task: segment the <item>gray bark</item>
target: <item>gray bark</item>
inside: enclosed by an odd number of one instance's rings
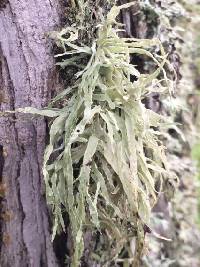
[[[5,267],[46,266],[53,267],[57,266],[57,262],[51,241],[48,210],[45,201],[43,179],[41,174],[43,153],[45,145],[46,133],[46,124],[44,118],[31,118],[24,115],[17,114],[5,117],[0,116],[0,175],[1,183],[0,187],[1,195],[1,215],[0,266]],[[51,96],[51,90],[57,86],[57,80],[52,50],[52,46],[46,34],[53,29],[59,24],[59,7],[57,1],[45,0],[41,1],[33,0],[13,0],[6,2],[1,2],[0,9],[0,103],[1,111],[6,110],[13,110],[18,108],[27,106],[42,107],[47,103]]]
[[[51,241],[48,209],[46,205],[42,174],[41,173],[46,136],[46,121],[42,118],[32,118],[26,115],[17,114],[0,117],[0,205],[0,267],[24,267],[29,266],[38,267],[43,266],[53,267],[58,265]],[[20,107],[32,106],[40,108],[46,105],[51,97],[51,93],[58,85],[56,72],[53,57],[52,46],[46,34],[59,25],[60,12],[57,0],[11,0],[7,2],[0,0],[0,107],[1,111],[6,110],[14,110]],[[140,18],[138,3],[131,8],[121,12],[121,20],[125,25],[126,30],[125,37],[147,37],[147,26],[144,19]],[[89,259],[93,241],[92,235],[85,235],[86,245],[83,265],[98,266]],[[157,102],[152,100],[149,104],[150,108],[155,108]],[[135,59],[138,66],[142,68],[140,59]],[[123,4],[128,1],[120,0],[119,3]],[[70,240],[67,241],[71,245]]]

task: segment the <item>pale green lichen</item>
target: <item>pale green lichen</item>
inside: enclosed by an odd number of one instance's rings
[[[26,107],[23,112],[38,114],[55,118],[50,127],[50,141],[45,151],[43,170],[46,187],[47,202],[51,205],[54,217],[53,237],[61,230],[66,231],[62,212],[68,212],[73,239],[74,253],[71,266],[77,267],[84,250],[83,233],[88,228],[105,232],[115,247],[107,261],[114,260],[128,241],[135,240],[135,248],[132,252],[133,266],[138,266],[143,251],[145,235],[149,223],[151,210],[157,199],[156,182],[162,185],[163,180],[169,175],[165,154],[165,148],[159,138],[161,134],[158,127],[164,127],[170,123],[170,119],[145,108],[142,100],[152,92],[171,92],[174,84],[168,79],[164,69],[165,65],[170,65],[159,39],[148,39],[120,38],[118,34],[122,25],[116,22],[116,18],[122,8],[129,8],[134,3],[129,3],[122,6],[114,6],[109,13],[106,20],[98,27],[98,38],[93,43],[92,47],[77,45],[78,33],[77,28],[69,27],[54,35],[56,40],[64,48],[64,53],[56,56],[67,56],[68,58],[59,63],[63,67],[77,64],[77,60],[89,57],[87,65],[76,74],[77,79],[75,84],[58,95],[46,109],[40,111]],[[141,55],[149,58],[154,62],[156,67],[151,74],[141,74],[130,61],[130,55]],[[53,107],[56,101],[67,97],[67,105],[59,109]],[[159,55],[154,53],[155,50],[159,51]]]

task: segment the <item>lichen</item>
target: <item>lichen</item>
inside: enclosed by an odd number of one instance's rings
[[[125,246],[130,242],[135,243],[135,248],[129,251],[129,256],[134,265],[138,267],[143,251],[146,232],[152,233],[149,224],[151,209],[155,204],[163,181],[170,176],[165,155],[165,147],[157,136],[162,135],[158,128],[171,124],[170,118],[158,114],[146,108],[142,101],[151,92],[169,93],[173,92],[173,82],[167,78],[164,67],[170,65],[161,43],[158,39],[119,38],[118,32],[123,30],[121,25],[116,22],[116,18],[122,8],[127,8],[135,3],[129,3],[121,6],[114,6],[98,27],[96,40],[94,39],[91,47],[83,44],[76,44],[79,37],[78,27],[70,26],[53,35],[58,45],[63,47],[64,52],[55,56],[63,59],[58,64],[63,68],[73,65],[80,69],[76,74],[76,82],[57,96],[44,111],[37,111],[29,108],[22,111],[35,113],[55,118],[50,127],[50,142],[45,151],[43,171],[45,180],[47,201],[52,207],[54,218],[53,239],[58,231],[65,231],[65,224],[62,214],[67,211],[70,219],[70,225],[73,237],[74,252],[71,265],[77,267],[84,250],[83,233],[88,227],[94,231],[100,231],[110,244],[111,248],[106,257],[101,251],[98,259],[101,263],[110,262],[116,259]],[[141,55],[153,62],[153,72],[149,74],[143,74],[138,71],[136,66],[130,63],[130,55]],[[61,99],[67,99],[67,104],[60,108],[53,108],[56,102]],[[88,61],[85,66],[79,64],[79,59]],[[156,183],[160,184],[160,188],[156,188]]]
[[[167,239],[156,234],[149,226],[151,212],[163,187],[169,181],[173,181],[174,176],[169,169],[165,154],[165,147],[159,136],[165,135],[163,130],[173,123],[170,116],[163,116],[145,107],[143,100],[152,93],[157,93],[171,96],[177,81],[168,78],[165,68],[174,73],[160,40],[156,38],[148,39],[125,38],[119,36],[119,32],[123,30],[123,25],[115,20],[121,9],[131,7],[135,2],[112,7],[106,18],[102,15],[94,33],[92,26],[93,39],[91,33],[86,34],[82,27],[85,20],[85,1],[80,5],[74,1],[78,8],[82,10],[77,23],[58,32],[52,32],[51,36],[63,52],[56,55],[58,65],[67,70],[73,66],[77,71],[74,75],[72,85],[52,99],[47,108],[40,110],[31,107],[17,110],[18,112],[31,113],[54,118],[49,125],[50,131],[50,140],[44,155],[43,173],[46,186],[46,199],[52,209],[54,221],[52,240],[58,232],[67,231],[63,214],[68,214],[73,241],[73,254],[71,258],[71,266],[78,267],[83,254],[84,248],[84,234],[88,229],[101,235],[101,246],[94,249],[93,258],[103,266],[112,266],[113,261],[128,262],[134,266],[140,266],[140,261],[145,250],[145,239],[146,233],[152,234],[159,238]],[[134,56],[139,56],[151,63],[151,73],[142,73],[134,63]],[[56,105],[58,101],[62,101],[62,105]],[[88,38],[88,43],[84,37],[84,33]]]

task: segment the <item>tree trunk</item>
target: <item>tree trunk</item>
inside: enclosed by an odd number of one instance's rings
[[[31,119],[26,116],[16,115],[7,117],[0,117],[0,175],[1,183],[0,187],[1,201],[1,215],[0,266],[5,267],[45,266],[54,267],[58,265],[51,240],[50,231],[48,210],[45,201],[41,170],[45,145],[46,133],[46,122],[43,118]],[[57,1],[46,0],[40,1],[13,0],[6,2],[0,2],[0,83],[1,111],[6,110],[13,110],[18,108],[27,106],[42,107],[46,105],[51,96],[51,90],[55,88],[57,81],[52,49],[50,41],[45,35],[59,24],[59,7]]]
[[[51,239],[51,217],[45,199],[45,191],[42,174],[43,153],[48,139],[47,121],[43,118],[14,113],[8,116],[0,116],[0,267],[46,267],[66,266],[66,254],[71,257],[72,247],[70,240],[70,233],[57,236],[53,246]],[[0,0],[0,111],[11,110],[30,106],[40,108],[46,106],[52,95],[52,91],[61,86],[58,81],[58,73],[55,67],[51,40],[47,37],[48,33],[57,28],[60,24],[62,14],[60,4],[74,3],[73,1],[57,0]],[[119,19],[125,26],[126,31],[120,34],[125,37],[152,38],[156,32],[160,22],[158,18],[153,16],[148,9],[144,12],[139,5],[140,1],[136,1],[135,5],[122,11]],[[101,267],[89,257],[95,246],[95,238],[89,230],[85,235],[85,250],[82,259],[82,266],[95,267]],[[156,112],[160,112],[162,103],[158,96],[152,94],[145,100],[145,105]],[[178,74],[179,64],[179,58],[173,45],[167,46],[167,53]],[[138,69],[144,72],[144,60],[139,55],[131,59]],[[157,206],[157,210],[165,210],[165,217],[169,217],[166,202],[160,199]],[[94,13],[90,15],[95,17],[95,9],[101,1],[94,0]],[[128,0],[117,0],[118,5],[129,2]],[[105,3],[105,14],[108,7]],[[66,20],[70,22],[71,16]],[[176,233],[175,229],[171,230]]]

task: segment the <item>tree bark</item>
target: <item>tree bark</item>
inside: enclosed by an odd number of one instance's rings
[[[45,202],[44,189],[41,172],[46,136],[46,121],[42,118],[31,118],[27,116],[16,114],[16,115],[0,117],[0,169],[1,219],[0,266],[5,267],[21,267],[32,266],[37,267],[41,266],[56,267],[58,265],[51,240],[50,231],[48,210]],[[55,88],[57,84],[56,74],[51,43],[45,35],[59,24],[59,3],[55,0],[45,0],[41,1],[33,0],[13,0],[6,2],[1,1],[0,8],[0,99],[1,111],[6,110],[14,110],[20,107],[32,106],[40,108],[46,105],[51,96],[51,90]]]
[[[0,267],[46,267],[67,266],[64,263],[67,252],[71,245],[69,237],[66,243],[67,235],[63,233],[60,237],[56,237],[55,244],[56,248],[54,252],[51,235],[50,215],[46,204],[42,173],[43,154],[48,134],[46,119],[33,117],[16,113],[8,116],[0,116]],[[45,106],[51,98],[52,91],[59,87],[51,43],[46,34],[55,29],[60,23],[61,12],[60,11],[59,0],[0,0],[0,111],[13,110],[23,107],[31,106],[39,108]],[[120,20],[125,26],[126,32],[122,34],[127,37],[152,38],[145,16],[141,13],[138,2],[130,8],[122,10]],[[100,266],[88,258],[94,247],[94,241],[90,232],[85,235],[86,248],[82,260],[82,266]],[[145,105],[159,113],[160,105],[159,98],[152,95],[146,100]],[[143,62],[140,57],[133,57],[134,64],[143,71]],[[118,0],[119,5],[129,1],[123,0]]]

